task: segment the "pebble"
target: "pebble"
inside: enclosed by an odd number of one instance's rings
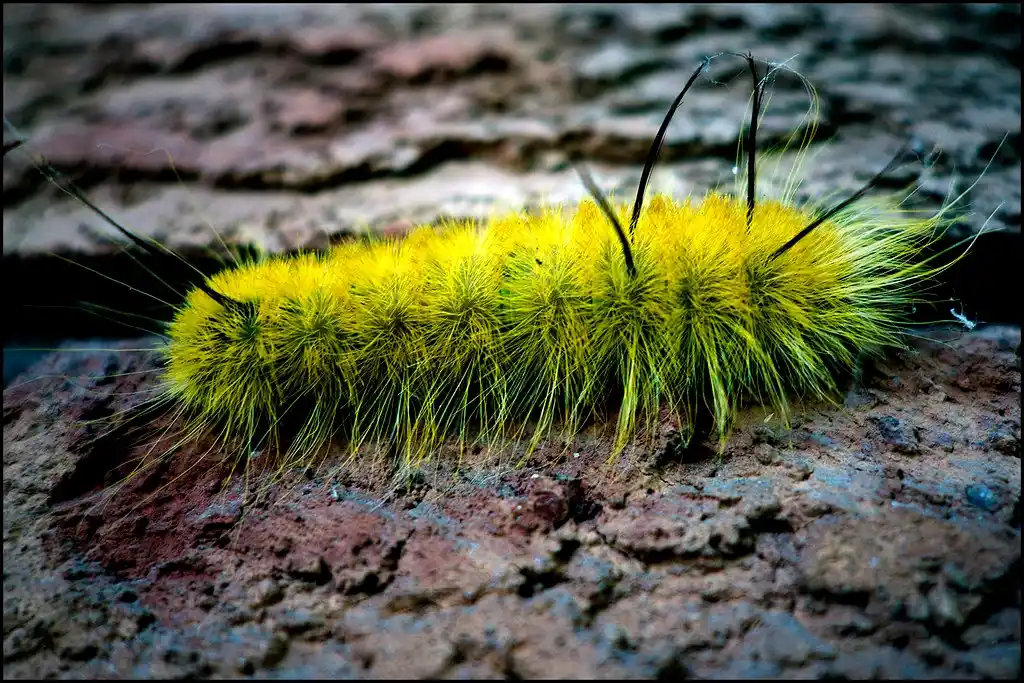
[[[999,500],[995,493],[988,487],[980,484],[973,484],[966,487],[966,495],[967,499],[972,505],[989,512],[995,512],[1000,506]]]
[[[964,625],[964,619],[959,609],[956,598],[946,586],[938,585],[929,592],[928,601],[931,607],[932,617],[935,624],[940,627],[951,627],[959,629]]]
[[[272,579],[264,579],[258,583],[251,594],[252,598],[249,604],[252,609],[257,609],[275,604],[281,600],[284,596],[283,591],[276,581]]]

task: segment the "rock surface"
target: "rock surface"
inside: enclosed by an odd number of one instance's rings
[[[931,340],[888,358],[850,390],[846,408],[804,405],[788,428],[757,410],[746,414],[719,464],[702,446],[680,454],[669,439],[640,445],[610,467],[607,435],[595,427],[563,459],[543,448],[522,470],[468,460],[458,473],[447,463],[396,490],[372,463],[294,477],[255,496],[205,444],[188,445],[159,466],[142,469],[106,497],[148,451],[168,448],[178,436],[166,419],[133,438],[107,425],[156,385],[153,358],[139,351],[50,355],[4,393],[4,671],[10,677],[563,677],[1012,677],[1020,673],[1020,329],[991,327],[970,333],[929,330]]]
[[[490,207],[579,198],[583,190],[565,162],[569,154],[581,154],[601,169],[605,187],[629,191],[666,107],[702,57],[730,49],[789,63],[820,91],[819,137],[836,136],[808,171],[807,195],[850,191],[875,172],[909,134],[944,151],[926,175],[925,199],[942,197],[954,172],[965,183],[978,176],[1004,135],[1010,136],[978,191],[974,229],[993,211],[996,224],[1020,233],[1020,69],[1019,6],[953,7],[943,11],[914,7],[632,6],[490,7],[234,6],[230,5],[93,8],[8,5],[4,10],[5,116],[57,167],[71,174],[135,229],[179,249],[216,244],[211,223],[225,239],[250,239],[272,250],[322,246],[324,237],[401,222],[430,221],[441,215],[485,215]],[[670,130],[663,153],[666,189],[698,193],[729,176],[749,94],[742,63],[718,60]],[[111,248],[76,229],[89,212],[57,192],[41,192],[42,178],[29,164],[5,164],[4,254],[28,255],[60,250],[105,251]],[[768,146],[799,126],[807,110],[803,83],[794,77],[779,77],[759,137]]]
[[[597,427],[560,459],[542,449],[522,470],[476,460],[392,486],[381,464],[295,476],[254,497],[241,477],[200,442],[105,496],[151,450],[173,446],[175,422],[165,415],[139,433],[110,428],[157,389],[156,361],[144,339],[85,353],[64,349],[30,368],[4,391],[4,678],[311,677],[701,677],[1014,678],[1020,675],[1020,329],[990,324],[969,332],[929,327],[911,349],[869,366],[840,406],[802,405],[788,428],[760,410],[746,413],[718,465],[706,443],[682,452],[665,433],[607,467],[607,438]],[[882,6],[749,5],[659,6],[57,6],[4,4],[4,114],[39,151],[127,225],[185,252],[204,269],[202,251],[224,240],[255,243],[273,251],[320,246],[361,229],[392,230],[447,215],[483,216],[496,207],[576,199],[583,193],[566,160],[580,153],[606,188],[628,196],[665,108],[703,55],[731,49],[788,61],[819,89],[821,152],[808,162],[806,195],[853,190],[880,168],[908,134],[944,150],[929,168],[906,171],[923,182],[918,200],[934,209],[955,176],[964,188],[985,168],[1005,134],[1008,139],[972,196],[960,235],[989,224],[1005,229],[955,287],[973,318],[1019,320],[1008,295],[1020,251],[1020,10],[1018,5]],[[85,283],[81,269],[59,270],[55,252],[152,292],[153,280],[131,280],[128,258],[103,238],[106,228],[15,154],[4,160],[4,289],[17,305],[65,305],[80,298],[160,317],[119,290]],[[683,195],[729,180],[749,86],[741,65],[720,60],[685,103],[667,138],[655,184]],[[801,83],[780,77],[760,137],[769,146],[801,123],[807,104]],[[65,315],[30,316],[8,304],[10,323],[66,337],[92,334]]]

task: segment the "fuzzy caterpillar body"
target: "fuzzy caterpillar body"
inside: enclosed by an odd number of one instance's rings
[[[828,396],[834,391],[834,370],[853,366],[859,352],[898,343],[903,310],[912,299],[914,284],[929,273],[916,257],[936,236],[937,219],[922,220],[876,211],[838,214],[777,259],[771,255],[814,218],[809,212],[778,201],[760,201],[748,231],[744,200],[714,193],[695,203],[656,195],[643,210],[631,241],[637,272],[631,277],[609,224],[595,203],[496,217],[483,224],[464,222],[415,229],[405,238],[346,243],[323,254],[310,253],[246,263],[213,276],[206,284],[241,305],[225,305],[197,288],[168,327],[166,389],[205,425],[218,425],[224,436],[250,443],[275,435],[282,416],[292,410],[301,426],[292,445],[292,456],[300,459],[322,446],[340,428],[354,442],[389,441],[410,459],[424,458],[447,435],[496,439],[521,436],[529,421],[533,447],[558,421],[572,432],[601,405],[618,401],[616,449],[621,448],[641,424],[649,425],[666,406],[686,422],[706,404],[722,438],[742,397],[751,397],[785,412],[787,395]]]
[[[652,429],[668,410],[688,439],[699,414],[711,416],[721,446],[739,406],[746,400],[769,406],[784,418],[790,397],[831,398],[838,374],[855,367],[862,355],[901,344],[908,313],[932,278],[944,269],[926,255],[952,223],[957,196],[930,215],[905,208],[906,193],[862,200],[864,193],[901,162],[907,147],[857,193],[827,210],[794,200],[800,177],[791,174],[780,197],[756,185],[755,138],[765,86],[781,66],[774,66],[762,78],[750,54],[743,55],[754,81],[750,124],[742,142],[748,166],[734,193],[712,192],[697,200],[657,195],[644,204],[645,189],[673,114],[712,56],[702,62],[674,101],[650,149],[633,206],[611,206],[584,176],[595,201],[492,216],[483,222],[455,221],[416,227],[403,238],[376,237],[344,243],[325,252],[248,258],[196,284],[165,329],[163,381],[156,404],[173,404],[186,419],[185,438],[210,430],[225,444],[255,452],[266,444],[279,451],[284,433],[291,438],[282,464],[308,465],[338,434],[355,454],[363,444],[376,444],[414,465],[434,453],[446,438],[498,447],[525,440],[524,459],[557,426],[567,438],[605,409],[617,415],[612,457],[642,428]],[[113,220],[74,189],[67,190],[139,246],[153,253],[154,247]],[[814,135],[804,132],[795,173]]]

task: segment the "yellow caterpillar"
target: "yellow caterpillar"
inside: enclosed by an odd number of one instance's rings
[[[709,193],[697,202],[656,195],[645,201],[648,182],[672,116],[710,59],[700,65],[674,101],[650,149],[633,206],[608,203],[585,173],[580,175],[595,199],[578,205],[496,216],[485,222],[458,221],[416,228],[403,238],[374,238],[342,244],[324,253],[249,258],[195,285],[166,327],[165,368],[159,402],[172,404],[186,422],[184,433],[213,432],[222,444],[244,454],[266,447],[283,452],[282,467],[311,465],[333,439],[355,452],[363,445],[386,449],[412,465],[430,457],[446,438],[493,446],[520,443],[524,458],[557,427],[569,437],[604,410],[617,416],[612,457],[636,434],[669,412],[688,436],[697,414],[709,414],[721,443],[740,404],[753,400],[786,416],[790,397],[829,398],[835,394],[837,373],[852,367],[861,354],[900,344],[908,311],[940,268],[923,256],[950,225],[953,201],[925,217],[902,208],[900,197],[861,200],[887,174],[913,156],[906,148],[856,194],[830,207],[797,205],[793,181],[781,196],[768,198],[757,186],[756,134],[767,78],[751,55],[744,56],[754,81],[750,122],[742,142],[747,164],[737,194]],[[140,246],[156,254],[169,251],[134,235],[90,203],[91,208]]]

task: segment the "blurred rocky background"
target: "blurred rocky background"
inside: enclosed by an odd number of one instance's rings
[[[966,315],[994,322],[1019,319],[1009,298],[1011,262],[1020,252],[1020,5],[388,5],[5,5],[4,9],[3,113],[36,154],[41,154],[125,225],[185,253],[203,270],[217,269],[220,240],[278,251],[320,247],[353,232],[397,230],[444,216],[484,217],[492,210],[575,200],[585,193],[566,160],[576,154],[592,167],[602,188],[626,199],[633,193],[648,145],[671,101],[702,57],[724,51],[749,51],[807,76],[821,98],[815,134],[821,151],[805,166],[804,196],[818,198],[851,192],[873,175],[910,135],[939,154],[929,169],[906,167],[897,180],[923,184],[913,202],[932,208],[973,182],[991,159],[993,165],[967,199],[970,212],[952,236],[960,238],[983,225],[1008,232],[982,240],[946,295],[964,301]],[[149,292],[161,287],[109,238],[113,231],[86,208],[50,184],[23,156],[14,152],[4,163],[3,253],[8,335],[62,338],[135,333],[105,318],[76,312],[79,299],[161,319],[168,313],[145,297],[54,257],[58,254]],[[669,132],[653,187],[683,196],[730,182],[751,85],[741,59],[716,60],[685,102]],[[807,127],[807,94],[798,78],[782,76],[775,81],[759,141],[766,150]]]

